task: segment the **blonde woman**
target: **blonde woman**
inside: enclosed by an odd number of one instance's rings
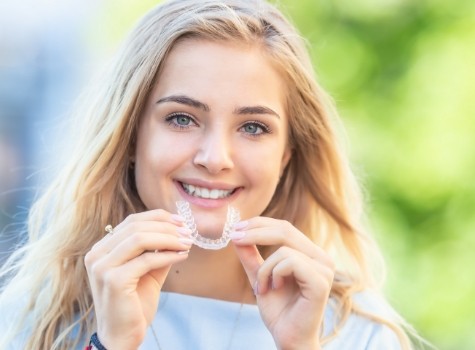
[[[31,210],[28,241],[2,273],[10,279],[1,294],[2,317],[0,348],[7,349],[179,349],[411,349],[402,321],[380,296],[373,266],[380,264],[376,247],[360,224],[361,204],[358,189],[336,136],[337,118],[328,97],[317,84],[305,46],[293,27],[271,4],[256,0],[197,1],[176,0],[155,7],[140,22],[125,43],[109,73],[78,114],[83,124],[80,140],[69,164]]]

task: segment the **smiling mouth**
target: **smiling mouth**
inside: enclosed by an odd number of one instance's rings
[[[196,186],[180,182],[181,185],[185,192],[190,195],[195,197],[207,199],[219,199],[226,198],[230,196],[234,193],[236,189],[228,190],[216,189],[212,189],[201,187]]]

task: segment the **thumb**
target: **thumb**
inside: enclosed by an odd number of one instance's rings
[[[260,267],[263,264],[264,260],[257,249],[256,245],[235,245],[234,243],[234,247],[237,254],[252,286],[254,286],[257,279],[257,274]]]
[[[156,269],[150,272],[150,274],[155,280],[160,289],[159,288],[159,293],[160,291],[165,282],[166,278],[168,275],[171,268],[171,265],[169,265],[164,267]]]

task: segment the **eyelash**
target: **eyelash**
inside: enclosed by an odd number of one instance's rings
[[[177,112],[169,115],[165,118],[166,122],[171,126],[178,129],[183,130],[188,129],[191,125],[181,125],[176,122],[176,119],[183,116],[189,119],[189,121],[197,125],[196,121],[194,119],[190,114],[182,112]],[[255,125],[263,131],[259,133],[245,133],[252,137],[258,137],[264,134],[269,134],[273,131],[265,124],[259,121],[253,120],[255,121],[249,121],[245,123],[239,128],[240,130],[250,125]]]
[[[257,121],[253,120],[255,121],[249,121],[243,124],[240,129],[242,129],[247,126],[250,125],[254,125],[260,128],[263,131],[260,133],[255,133],[257,134],[249,133],[246,134],[252,137],[258,137],[262,135],[263,134],[270,134],[272,131],[267,125],[261,122]]]
[[[173,113],[169,115],[165,118],[166,122],[171,126],[176,128],[182,130],[186,129],[190,127],[190,125],[181,125],[176,122],[177,117],[183,117],[183,116],[189,119],[189,121],[197,125],[197,124],[194,119],[190,114],[182,112],[176,112],[178,113]]]

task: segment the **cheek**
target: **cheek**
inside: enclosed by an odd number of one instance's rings
[[[251,154],[255,154],[256,159],[254,160],[262,164],[271,171],[276,171],[278,172],[282,165],[286,149],[286,143],[283,137],[279,136],[278,138],[273,140],[267,144],[261,147],[254,147]]]
[[[240,161],[241,166],[246,172],[252,184],[260,187],[262,192],[273,193],[276,186],[279,180],[282,163],[282,156],[278,150],[278,148],[273,148],[261,150],[255,148],[247,152],[247,156],[243,156]],[[277,152],[272,152],[272,150],[277,150]]]
[[[161,208],[172,212],[176,209],[174,205],[176,198],[175,187],[171,181],[178,170],[183,168],[190,159],[189,152],[190,147],[183,147],[175,142],[172,145],[163,138],[159,139],[158,135],[152,139],[143,139],[137,145],[137,149],[135,157],[135,182],[138,194],[146,208],[150,209]]]
[[[140,163],[144,168],[160,166],[166,167],[174,163],[179,162],[182,158],[189,157],[190,150],[192,149],[186,137],[180,137],[174,134],[165,132],[156,126],[151,125],[150,131],[144,131],[139,135],[139,139],[137,145],[135,158],[137,163]]]
[[[157,178],[171,172],[182,164],[184,160],[189,158],[188,154],[183,149],[174,147],[165,147],[157,145],[155,147],[151,147],[137,154],[136,159],[136,174],[137,180],[141,179],[146,181],[152,178]]]
[[[171,146],[169,141],[159,133],[145,132],[141,134],[137,145],[135,157],[135,177],[136,175],[137,188],[151,185],[152,183],[156,185],[162,175],[174,169],[183,157],[182,155],[184,148],[175,145]]]
[[[241,168],[247,180],[248,191],[249,195],[245,197],[245,201],[239,209],[241,210],[241,217],[245,219],[256,216],[262,215],[262,214],[268,206],[274,195],[279,179],[279,169],[280,162],[275,161],[274,157],[266,155],[267,159],[263,154],[259,154],[261,158],[252,156],[252,160],[247,158],[244,165]]]

